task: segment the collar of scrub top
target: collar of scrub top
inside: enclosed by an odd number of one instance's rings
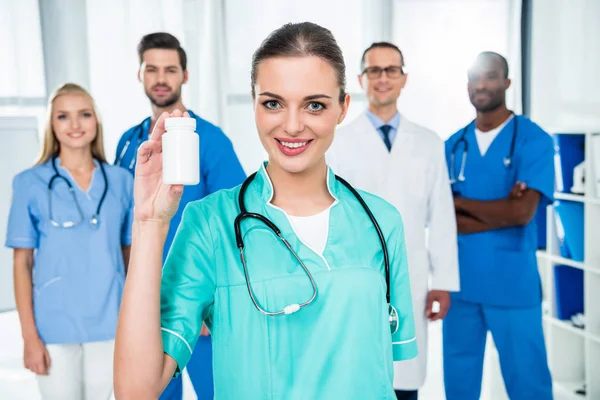
[[[75,190],[75,186],[83,191],[75,181],[68,169],[62,166],[62,163],[57,156],[53,156],[46,162],[46,166],[50,169],[52,175],[49,181],[48,186],[49,215],[50,221],[55,227],[69,228],[80,224],[84,219],[84,214],[76,195]],[[53,183],[62,179],[67,186],[80,216],[80,220],[76,222],[70,221],[61,224],[53,219],[52,193],[54,188]],[[98,203],[95,213],[91,216],[90,221],[91,226],[97,228],[99,221],[99,215],[108,191],[108,179],[104,168],[101,162],[94,158],[93,161],[96,167],[92,172],[92,178],[88,189],[86,193],[88,194],[96,190],[95,185],[97,170],[100,169],[104,182],[102,194]],[[64,170],[65,174],[62,173]]]
[[[393,117],[387,122],[385,122],[369,110],[367,110],[366,114],[368,118],[382,139],[385,143],[385,138],[383,133],[381,129],[382,126],[387,125],[391,126],[388,136],[391,145],[393,145],[395,138],[397,134],[400,122],[400,113],[397,111]]]
[[[272,183],[266,169],[268,162],[265,161],[261,166],[253,181],[253,183],[247,193],[249,197],[251,192],[256,193],[257,191],[261,201],[271,207],[277,209],[277,207],[271,204],[274,192]],[[328,189],[335,201],[330,207],[333,207],[338,204],[340,191],[344,189],[340,187],[341,184],[335,179],[335,175],[331,168],[328,167],[327,178],[327,183]]]
[[[473,146],[478,147],[476,135],[476,120],[474,120],[462,129],[460,134],[452,146],[450,154],[450,163],[449,172],[450,184],[453,185],[458,182],[463,182],[466,180],[465,171],[469,146]],[[509,153],[503,159],[504,166],[508,169],[512,167],[518,132],[518,119],[515,113],[511,111],[511,116],[496,129],[499,129],[498,136],[502,135],[512,121],[512,134]],[[462,154],[460,158],[460,166],[457,176],[456,166],[457,154],[460,149],[462,143]]]
[[[241,262],[244,269],[249,294],[256,308],[263,314],[267,316],[274,316],[294,313],[313,302],[317,295],[317,287],[312,275],[304,263],[302,258],[294,249],[295,245],[300,239],[289,235],[293,230],[284,211],[271,203],[274,193],[273,185],[266,170],[267,162],[264,162],[259,170],[247,178],[242,185],[239,194],[239,213],[234,223],[234,229],[236,233],[236,240],[240,253]],[[241,221],[247,218],[259,220],[275,234],[288,249],[309,278],[314,291],[309,300],[302,303],[290,304],[280,311],[267,311],[259,305],[254,295],[249,278],[244,251],[243,235],[241,231]],[[339,203],[337,192],[335,175],[328,166],[327,185],[330,193],[334,198],[334,202],[330,208]],[[302,255],[302,248],[298,251]],[[257,208],[255,204],[262,205]]]
[[[291,233],[293,229],[287,219],[284,211],[271,203],[274,193],[273,186],[269,176],[266,170],[267,162],[264,162],[261,167],[255,175],[247,190],[244,198],[249,212],[262,212],[271,219],[281,230],[283,234],[283,227],[288,227],[287,231]],[[348,190],[343,183],[337,180],[334,171],[329,167],[327,167],[327,185],[329,192],[334,199],[333,203],[330,207],[330,209],[338,205],[342,192]],[[251,209],[247,204],[258,204],[264,204],[260,209]],[[389,275],[385,280],[389,283]],[[389,297],[390,290],[389,289],[387,297]],[[387,245],[382,242],[382,246]]]

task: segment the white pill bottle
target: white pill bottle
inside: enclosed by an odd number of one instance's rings
[[[162,137],[162,142],[163,184],[197,185],[200,180],[199,145],[199,135],[195,132],[196,126],[196,119],[185,117],[175,117],[165,119],[165,127],[166,131]]]

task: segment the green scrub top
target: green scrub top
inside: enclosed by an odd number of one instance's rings
[[[417,357],[417,347],[403,225],[399,211],[382,199],[364,191],[359,192],[378,221],[387,243],[390,260],[391,304],[398,310],[399,328],[392,336],[389,322],[383,254],[378,236],[369,217],[351,192],[335,179],[334,173],[329,168],[327,183],[334,202],[330,209],[329,228],[326,247],[322,255],[315,253],[299,240],[292,228],[284,211],[271,204],[273,189],[264,163],[247,189],[245,200],[247,211],[263,214],[276,225],[314,277],[318,292],[314,301],[294,314],[271,317],[261,314],[255,307],[249,295],[234,232],[234,221],[239,212],[238,199],[240,187],[220,191],[188,204],[163,268],[161,291],[161,328],[164,351],[177,361],[176,376],[183,370],[189,360],[204,321],[211,331],[212,338],[215,399],[395,399],[393,387],[393,362]],[[260,221],[246,219],[242,223],[246,259],[250,281],[257,301],[265,311],[278,311],[290,304],[306,302],[312,296],[313,290],[308,276],[282,242]]]

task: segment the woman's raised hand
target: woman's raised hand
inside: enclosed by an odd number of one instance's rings
[[[144,142],[138,149],[134,185],[134,202],[135,206],[134,217],[137,221],[153,221],[168,224],[178,209],[184,185],[163,185],[162,140],[162,136],[165,132],[165,119],[175,117],[190,117],[188,113],[176,110],[171,114],[164,112],[157,121],[148,141]]]

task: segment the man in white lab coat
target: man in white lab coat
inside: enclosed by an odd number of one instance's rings
[[[406,82],[403,56],[398,46],[385,42],[378,42],[370,46],[364,53],[361,62],[361,74],[358,79],[369,101],[368,109],[352,122],[338,129],[334,142],[327,156],[329,164],[336,173],[357,187],[383,197],[399,210],[404,220],[405,231],[419,353],[416,359],[394,363],[394,385],[398,399],[416,400],[419,388],[423,385],[426,373],[427,351],[427,320],[434,321],[444,318],[450,305],[450,291],[459,291],[459,279],[457,255],[457,239],[453,200],[449,183],[443,141],[433,132],[406,119],[397,111],[397,100]]]

